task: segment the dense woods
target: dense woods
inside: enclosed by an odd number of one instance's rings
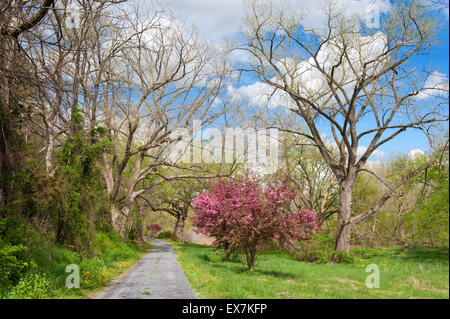
[[[51,285],[52,280],[30,279],[53,271],[41,266],[57,260],[48,251],[71,255],[74,260],[99,256],[116,246],[121,255],[135,258],[146,237],[169,231],[173,241],[182,242],[193,223],[204,233],[214,237],[226,256],[233,250],[245,253],[251,270],[256,252],[272,246],[287,250],[299,260],[317,261],[310,249],[330,252],[330,260],[340,262],[353,246],[378,247],[405,245],[448,246],[449,186],[448,115],[448,81],[430,84],[431,70],[418,71],[412,58],[429,54],[437,43],[438,27],[432,17],[432,8],[415,1],[394,1],[392,12],[382,17],[381,28],[373,30],[329,7],[325,28],[309,30],[300,26],[302,17],[291,16],[289,11],[256,0],[248,3],[244,30],[230,46],[222,49],[202,38],[192,26],[175,18],[167,8],[148,2],[116,0],[5,0],[0,7],[0,298],[25,279]],[[228,161],[212,137],[226,128],[278,129],[278,165],[272,174],[259,174],[248,158],[236,151]],[[395,154],[382,161],[370,160],[379,147],[415,129],[427,136],[429,149],[416,155]],[[273,106],[258,106],[250,99],[237,99],[230,94],[230,87],[238,87],[245,76],[254,76],[265,90],[260,97]],[[226,197],[217,211],[211,209],[208,195]],[[180,143],[180,131],[189,137],[181,154],[172,151]],[[255,141],[246,136],[242,145],[246,152],[256,150]],[[245,52],[246,62],[232,60],[228,52]],[[224,232],[217,231],[225,219],[233,228]],[[241,221],[252,210],[252,220],[243,228]],[[238,181],[253,172],[242,191]],[[314,222],[304,223],[304,212],[311,212]],[[196,129],[203,131],[203,139],[198,143]],[[221,218],[201,222],[218,212]],[[179,160],[188,149],[189,161]],[[211,160],[218,150],[220,161]],[[204,160],[196,161],[196,150]],[[304,235],[304,228],[316,230]]]

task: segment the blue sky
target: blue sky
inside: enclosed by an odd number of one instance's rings
[[[201,35],[219,46],[223,43],[223,38],[232,37],[240,31],[244,12],[242,0],[213,1],[209,0],[160,0],[161,4],[169,7],[178,17],[195,26]],[[439,33],[440,44],[434,47],[430,55],[415,57],[413,63],[420,69],[426,69],[432,72],[436,71],[448,77],[449,71],[449,18],[448,12],[435,12],[435,18],[441,26]],[[383,158],[387,158],[392,154],[404,154],[414,149],[428,150],[428,139],[417,130],[411,129],[397,137],[379,148],[385,154]],[[290,0],[293,6],[303,6],[309,13],[305,23],[315,23],[320,20],[320,0]],[[365,10],[369,6],[378,6],[382,10],[389,4],[387,0],[337,0],[344,5],[348,6],[348,10]],[[245,81],[241,83],[242,86],[252,84],[252,78],[247,77]]]
[[[449,23],[448,14],[441,13],[436,13],[436,17],[443,27],[438,32],[440,44],[434,47],[431,53],[425,56],[419,56],[412,60],[416,63],[419,68],[435,70],[448,76],[449,74]],[[398,136],[393,142],[388,144],[380,149],[385,151],[385,153],[391,152],[396,153],[407,152],[411,149],[418,148],[424,150],[428,150],[428,140],[423,134],[415,130],[411,130]]]

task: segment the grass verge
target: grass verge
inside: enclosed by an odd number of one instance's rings
[[[248,271],[238,256],[229,261],[222,261],[221,254],[211,247],[187,243],[171,243],[178,255],[177,259],[180,263],[191,285],[201,298],[302,298],[337,298],[341,299],[362,298],[449,298],[449,248],[417,247],[409,249],[402,247],[380,248],[375,249],[361,248],[352,250],[351,254],[356,256],[355,262],[348,264],[319,264],[294,261],[288,253],[281,251],[268,252],[258,255],[254,271]],[[371,274],[365,271],[368,264],[375,264],[379,267],[380,277],[380,288],[366,288],[366,277]]]

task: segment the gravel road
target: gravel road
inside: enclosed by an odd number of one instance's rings
[[[170,244],[160,240],[151,239],[150,241],[154,246],[153,250],[148,254],[143,257],[124,274],[117,279],[107,288],[98,294],[95,298],[100,299],[196,299],[197,296],[191,287],[180,265],[176,260],[176,256]]]

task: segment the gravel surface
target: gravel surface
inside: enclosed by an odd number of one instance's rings
[[[148,254],[143,257],[124,274],[117,279],[107,288],[98,294],[95,298],[100,299],[196,299],[197,296],[191,287],[180,265],[176,260],[176,256],[170,244],[160,240],[150,239],[154,246],[153,250]]]

